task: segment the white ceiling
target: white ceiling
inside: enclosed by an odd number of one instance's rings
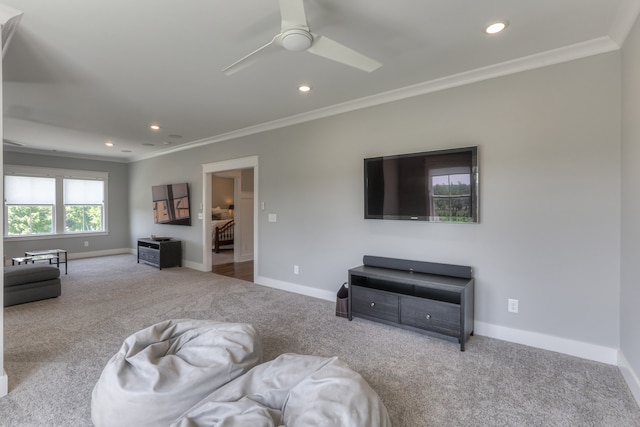
[[[640,0],[303,0],[311,30],[332,38],[384,64],[371,74],[304,52],[281,51],[229,77],[220,70],[271,40],[281,30],[278,0],[55,0],[0,0],[3,4],[25,12],[4,58],[4,138],[26,146],[18,150],[42,150],[91,158],[97,156],[118,161],[132,161],[197,144],[229,138],[516,71],[618,49],[640,11]],[[482,32],[486,25],[502,18],[511,23],[502,34],[490,36]],[[314,90],[306,94],[297,93],[298,84],[309,83]],[[159,131],[150,131],[150,124],[162,126]]]

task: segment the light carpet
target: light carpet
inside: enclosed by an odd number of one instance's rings
[[[90,426],[91,391],[106,363],[129,334],[165,319],[189,318],[252,323],[263,338],[266,362],[286,352],[323,356],[338,356],[366,379],[387,407],[395,427],[459,426],[640,426],[640,411],[617,367],[479,336],[470,338],[465,352],[460,352],[458,344],[359,319],[349,320],[335,317],[335,303],[260,286],[226,277],[183,268],[157,269],[136,262],[135,255],[70,260],[68,276],[62,275],[62,297],[5,308],[5,368],[9,376],[10,393],[0,400],[0,426]]]

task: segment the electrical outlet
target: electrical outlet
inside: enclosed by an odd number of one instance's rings
[[[299,274],[299,267],[298,265],[294,265],[293,271],[295,275]]]
[[[84,247],[88,247],[89,246],[89,242],[88,241],[84,241]]]
[[[519,301],[516,299],[508,299],[508,312],[513,313],[518,313],[518,305]]]

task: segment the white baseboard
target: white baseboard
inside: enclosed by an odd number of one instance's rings
[[[612,365],[618,365],[618,350],[613,348],[573,340],[539,333],[521,330],[475,321],[474,326],[474,334],[498,339],[552,351]],[[256,280],[256,284],[330,301],[335,301],[337,295],[332,291],[322,290],[301,285],[260,276]]]
[[[250,254],[241,254],[236,262],[245,262],[252,261],[254,258],[253,253],[248,253]]]
[[[310,287],[260,276],[259,276],[254,279],[256,284],[277,289],[299,294],[330,301],[335,301],[337,289],[333,292]]]
[[[199,263],[190,261],[183,259],[182,262],[182,267],[193,269],[193,270],[205,272],[210,270],[205,269],[205,265],[203,263]],[[130,253],[134,255],[137,255],[137,248],[129,248],[126,253]]]
[[[106,256],[123,254],[127,254],[131,253],[131,248],[119,248],[115,249],[105,250],[84,252],[70,253],[68,255],[68,259],[79,259]]]
[[[617,349],[570,339],[534,332],[516,329],[483,322],[474,321],[474,334],[516,343],[569,355],[606,364],[619,366],[636,399],[640,402],[640,382],[622,354]],[[261,276],[257,276],[254,280],[256,284],[329,301],[336,301],[336,292],[324,290]],[[183,266],[200,271],[205,271],[204,264],[187,261],[183,261]]]
[[[630,365],[621,350],[618,354],[618,365],[621,372],[635,399],[640,407],[640,380],[637,374]]]
[[[205,270],[205,265],[202,263],[198,263],[182,259],[182,266],[188,268],[198,271],[206,272],[207,271],[211,271],[206,269]]]
[[[593,344],[550,335],[495,325],[483,322],[474,321],[474,334],[480,335],[534,347],[557,352],[603,363],[613,365],[618,365],[618,350],[613,348]]]
[[[5,371],[3,369],[2,371],[2,375],[0,375],[0,397],[6,396],[8,393],[8,377]]]
[[[130,254],[128,253],[136,254],[136,251],[129,248],[119,248],[115,249],[96,251],[69,253],[67,254],[68,260],[89,258],[114,255],[125,254]],[[5,260],[5,266],[9,266],[12,265],[10,258],[9,260]]]

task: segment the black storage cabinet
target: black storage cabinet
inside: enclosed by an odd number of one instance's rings
[[[465,342],[473,334],[474,310],[474,279],[470,276],[472,268],[466,267],[462,275],[470,277],[459,277],[441,274],[435,274],[365,265],[349,270],[349,321],[353,316],[400,327],[406,329],[459,342],[461,351],[465,350]],[[456,273],[462,270],[434,269],[434,271]],[[441,263],[436,266],[447,266]]]
[[[160,269],[178,266],[182,266],[182,244],[180,240],[170,240],[158,241],[150,239],[139,239],[137,247],[137,263],[142,262],[151,265]]]

